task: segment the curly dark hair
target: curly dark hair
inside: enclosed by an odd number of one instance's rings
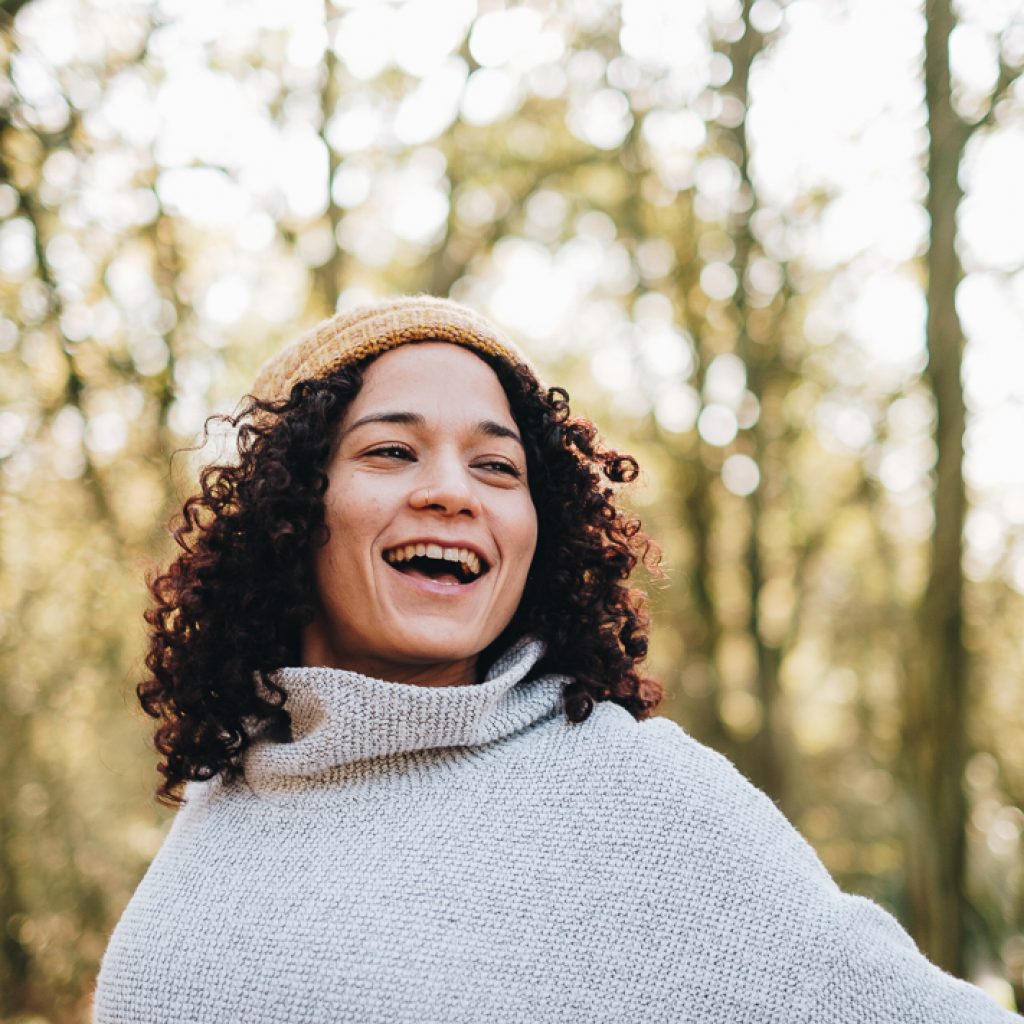
[[[159,721],[153,744],[162,757],[157,798],[168,805],[181,804],[184,782],[241,774],[241,757],[257,726],[283,741],[290,735],[285,690],[271,678],[276,668],[299,664],[300,638],[316,607],[311,555],[327,538],[323,501],[339,422],[361,386],[365,363],[343,367],[325,379],[299,381],[283,401],[266,401],[248,395],[237,414],[210,417],[236,430],[238,462],[209,465],[200,472],[198,492],[186,500],[172,535],[182,551],[166,571],[147,580],[154,603],[145,613],[151,636],[145,664],[150,674],[136,688],[144,712]],[[547,652],[534,671],[565,673],[564,708],[570,722],[583,722],[599,700],[617,703],[639,719],[649,716],[664,695],[660,684],[637,670],[649,650],[645,594],[627,581],[640,561],[658,575],[658,552],[638,521],[615,507],[613,486],[635,480],[639,466],[632,456],[603,448],[589,419],[571,417],[565,389],[542,389],[530,370],[477,354],[497,373],[525,442],[529,486],[538,517],[538,542],[533,565],[545,567],[528,575],[523,597],[511,623],[479,658],[482,673],[515,638],[528,633],[546,640]]]

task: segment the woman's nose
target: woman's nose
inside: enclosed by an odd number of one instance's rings
[[[466,471],[457,470],[451,467],[438,468],[436,472],[426,475],[425,484],[414,490],[410,496],[410,503],[413,508],[420,510],[431,510],[450,516],[461,515],[474,516],[480,513],[480,501]]]

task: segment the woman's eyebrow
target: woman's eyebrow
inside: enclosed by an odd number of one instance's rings
[[[411,412],[396,411],[386,412],[369,414],[360,418],[348,427],[344,434],[348,434],[365,425],[376,423],[395,424],[416,427],[426,427],[426,418],[420,414]],[[475,431],[486,436],[510,439],[522,446],[523,442],[516,431],[502,424],[489,420],[483,420],[476,424]]]

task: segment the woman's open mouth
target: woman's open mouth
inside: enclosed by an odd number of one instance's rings
[[[394,569],[408,576],[454,586],[471,583],[486,573],[489,567],[480,556],[464,547],[444,547],[435,543],[416,543],[398,546],[383,551],[383,557]]]

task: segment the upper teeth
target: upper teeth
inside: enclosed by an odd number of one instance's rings
[[[416,557],[425,557],[433,559],[461,563],[474,575],[479,574],[481,567],[480,559],[475,553],[465,548],[445,547],[431,543],[427,544],[419,543],[393,548],[385,552],[385,559],[389,562],[394,563],[406,561]]]

